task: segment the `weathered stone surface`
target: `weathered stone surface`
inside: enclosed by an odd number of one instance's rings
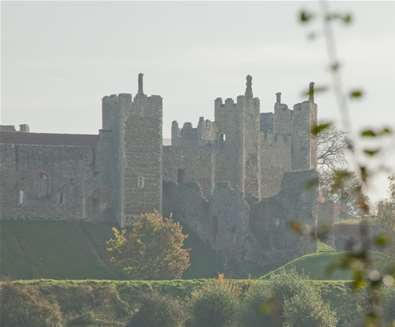
[[[315,176],[316,156],[316,140],[310,135],[311,127],[316,123],[317,107],[312,96],[306,101],[295,105],[293,111],[281,102],[281,94],[277,94],[274,113],[260,113],[260,100],[253,96],[251,75],[247,77],[245,93],[234,100],[229,98],[224,101],[220,98],[215,99],[214,122],[200,117],[196,128],[187,122],[181,129],[175,120],[172,124],[172,145],[162,147],[162,98],[158,96],[146,96],[143,90],[143,75],[139,74],[137,95],[124,94],[105,96],[102,100],[102,128],[97,135],[74,135],[30,133],[28,125],[21,125],[19,132],[12,126],[0,126],[0,219],[40,218],[55,219],[85,219],[95,221],[106,221],[123,226],[136,214],[156,210],[175,217],[224,258],[229,272],[244,273],[248,271],[259,271],[263,267],[308,251],[312,247],[308,241],[299,239],[288,230],[289,220],[299,220],[315,225],[317,190],[304,190],[305,183]]]

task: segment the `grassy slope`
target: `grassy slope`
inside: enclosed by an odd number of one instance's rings
[[[6,276],[25,279],[38,278],[75,279],[93,278],[98,279],[111,279],[119,277],[106,263],[103,259],[105,255],[105,243],[111,236],[111,226],[102,224],[50,221],[28,221],[24,222],[4,221],[0,223],[0,276]],[[221,260],[193,234],[189,232],[189,237],[186,242],[186,247],[192,249],[192,265],[185,275],[186,278],[201,277],[212,277],[222,270]]]
[[[0,274],[17,278],[37,278],[41,277],[52,278],[72,278],[76,279],[89,277],[94,278],[115,278],[116,276],[109,268],[103,260],[105,242],[111,235],[111,228],[107,225],[83,223],[35,221],[31,222],[9,222],[0,222],[1,237]]]
[[[348,280],[352,279],[349,271],[343,270],[336,270],[332,273],[328,273],[328,267],[337,262],[342,258],[343,252],[325,251],[305,255],[295,259],[267,274],[262,277],[264,279],[281,270],[290,271],[294,271],[307,276],[312,279],[319,280]],[[381,267],[385,265],[386,259],[385,255],[375,251],[373,254],[375,262]]]

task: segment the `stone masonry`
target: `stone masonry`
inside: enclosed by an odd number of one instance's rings
[[[298,218],[312,225],[316,224],[316,189],[305,191],[304,184],[315,177],[317,144],[310,131],[317,121],[317,106],[314,102],[312,82],[310,86],[309,98],[290,109],[281,100],[281,93],[277,93],[273,112],[260,113],[260,99],[253,96],[252,77],[247,75],[245,93],[234,100],[218,98],[214,101],[214,122],[200,117],[197,127],[188,122],[181,127],[176,120],[171,125],[171,145],[163,145],[162,132],[162,98],[157,95],[147,96],[143,90],[143,74],[139,74],[137,95],[125,94],[105,96],[102,100],[102,127],[97,135],[31,133],[28,125],[22,124],[17,131],[14,126],[0,126],[0,219],[20,219],[83,220],[108,223],[123,226],[137,214],[156,210],[174,218],[185,224],[224,258],[226,264],[235,271],[249,270],[267,265],[269,254],[280,260],[298,255],[312,249],[308,242],[297,242],[291,237],[285,238],[287,221]]]

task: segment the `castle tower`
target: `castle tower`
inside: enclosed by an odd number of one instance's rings
[[[143,93],[143,74],[138,75],[138,92],[132,100],[132,94],[121,94],[103,98],[103,130],[111,133],[101,133],[107,137],[107,153],[102,156],[107,161],[104,175],[108,176],[107,180],[111,180],[109,187],[113,190],[113,213],[119,225],[123,227],[129,219],[138,214],[155,210],[161,211],[162,203],[162,98],[156,95],[148,96]]]
[[[260,105],[259,98],[254,98],[252,90],[252,77],[247,74],[246,81],[246,87],[244,99],[240,99],[243,103],[241,107],[243,111],[243,124],[242,129],[244,161],[244,192],[253,196],[259,199],[261,198],[260,183]]]
[[[317,105],[314,101],[314,84],[312,81],[309,85],[309,99],[303,102],[296,104],[294,107],[292,123],[292,170],[303,170],[316,168],[317,162],[317,142],[316,137],[312,135],[311,130],[317,123]]]
[[[238,96],[236,104],[231,98],[226,99],[224,105],[221,98],[215,99],[215,122],[218,134],[218,155],[216,161],[216,183],[226,182],[230,182],[232,186],[244,194],[250,194],[260,199],[261,195],[260,188],[260,139],[259,135],[260,131],[260,108],[259,99],[253,97],[252,84],[252,78],[249,74],[246,78],[246,89],[244,95]]]

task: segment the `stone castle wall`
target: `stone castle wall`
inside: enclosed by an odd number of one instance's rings
[[[44,218],[106,220],[115,222],[122,226],[134,215],[143,212],[162,209],[162,180],[175,183],[195,182],[199,184],[203,195],[209,199],[217,185],[229,183],[234,190],[246,197],[252,197],[259,201],[263,198],[271,197],[282,191],[284,177],[288,172],[315,168],[316,144],[310,133],[311,126],[316,122],[316,105],[311,95],[308,100],[294,106],[293,111],[280,101],[282,94],[278,93],[273,113],[260,113],[260,103],[258,98],[253,97],[251,76],[247,76],[245,93],[234,100],[217,98],[214,103],[215,121],[210,121],[200,117],[196,128],[186,122],[181,129],[176,121],[172,123],[172,145],[162,147],[162,98],[158,96],[146,96],[143,91],[143,77],[140,73],[137,93],[133,98],[131,94],[105,96],[102,100],[102,128],[97,135],[88,136],[29,133],[29,127],[23,123],[18,131],[12,126],[0,127],[1,160],[5,163],[0,167],[0,173],[5,182],[0,186],[2,194],[1,218],[38,217]],[[46,197],[37,194],[37,185],[49,184]],[[37,182],[38,175],[48,180]],[[19,197],[23,198],[23,205],[19,205]]]
[[[316,142],[311,133],[311,128],[316,124],[317,116],[317,107],[312,96],[306,101],[295,105],[293,110],[289,109],[287,105],[281,102],[281,93],[276,93],[276,101],[274,105],[274,113],[260,113],[260,106],[259,99],[253,97],[251,76],[247,76],[246,89],[245,94],[237,97],[235,102],[231,97],[224,100],[217,98],[214,103],[215,118],[213,122],[208,121],[208,127],[205,131],[205,135],[210,135],[205,140],[200,137],[203,133],[199,131],[203,125],[204,119],[200,118],[198,128],[193,128],[192,123],[185,123],[180,130],[176,121],[172,122],[172,145],[166,148],[164,156],[164,180],[177,182],[177,171],[183,170],[184,181],[201,183],[203,195],[210,196],[215,184],[228,182],[236,189],[246,196],[251,196],[259,200],[266,197],[270,197],[281,191],[282,179],[287,172],[314,169],[316,165]]]
[[[95,177],[96,161],[95,147],[76,145],[44,145],[22,144],[0,144],[0,181],[0,219],[28,219],[32,218],[61,219],[69,220],[76,219],[97,220],[101,218],[102,212],[106,207],[106,203],[100,203],[97,181]]]

